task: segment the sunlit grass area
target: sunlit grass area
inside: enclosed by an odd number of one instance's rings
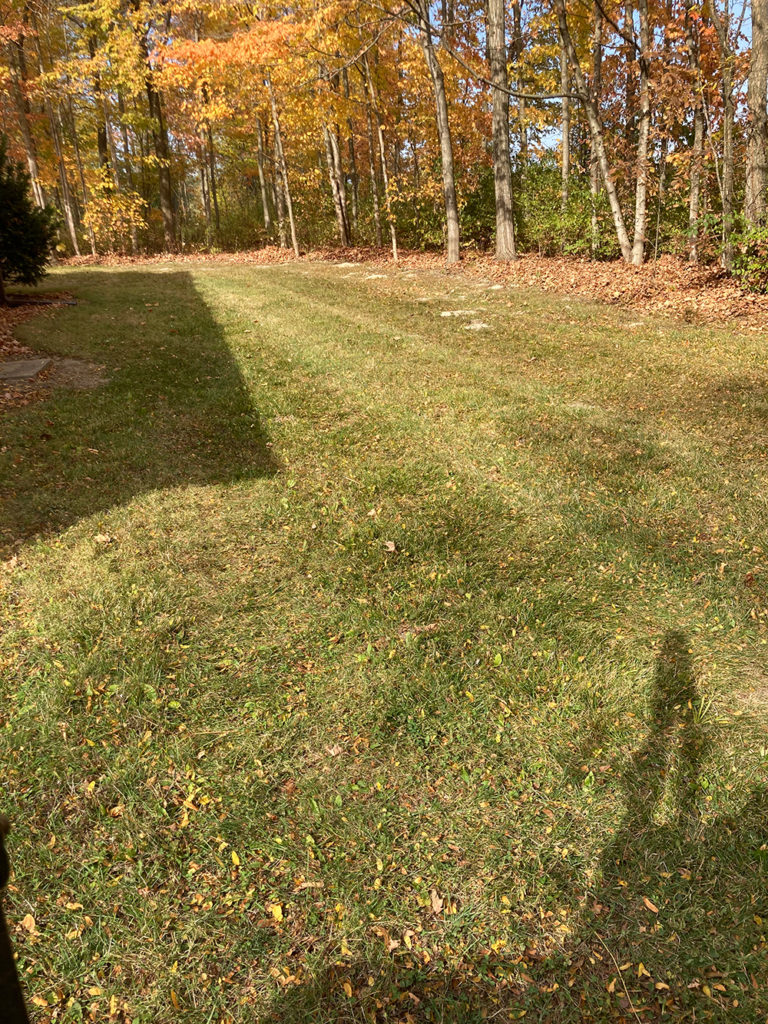
[[[761,336],[695,328],[452,276],[298,264],[268,268],[209,266],[57,271],[53,283],[77,295],[77,306],[19,328],[30,347],[104,364],[108,384],[92,391],[65,391],[0,420],[1,747],[15,876],[7,904],[25,986],[37,1020],[165,1022],[270,1021],[762,1021],[768,1013],[768,777],[766,632],[768,376]]]

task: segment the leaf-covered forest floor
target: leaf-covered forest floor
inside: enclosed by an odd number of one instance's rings
[[[497,263],[491,254],[465,252],[460,266],[451,268],[450,275],[456,278],[491,281],[505,286],[530,288],[588,299],[648,313],[654,312],[695,324],[726,324],[754,331],[768,330],[768,296],[747,292],[718,266],[704,265],[694,266],[682,258],[666,255],[636,268],[618,260],[600,262],[585,258],[541,256],[526,253],[513,263]],[[172,261],[183,264],[212,263],[231,265],[251,264],[266,265],[296,262],[366,263],[374,270],[396,271],[390,251],[363,247],[355,249],[317,248],[295,257],[293,251],[272,246],[251,251],[211,254],[193,252],[174,256]],[[445,268],[443,253],[404,250],[399,253],[399,269],[438,272]],[[73,258],[68,264],[75,266],[112,266],[137,265],[168,262],[168,256],[134,257],[113,256]]]
[[[766,642],[768,377],[763,338],[748,330],[713,328],[438,272],[304,263],[270,266],[178,263],[57,270],[49,285],[73,293],[79,303],[16,327],[28,348],[103,364],[108,383],[89,392],[55,391],[45,401],[8,411],[0,422],[0,759],[16,874],[6,904],[35,1021],[291,1022],[757,1022],[768,1015],[768,775]]]

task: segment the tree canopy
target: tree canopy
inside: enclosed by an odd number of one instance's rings
[[[496,247],[498,258],[513,258],[518,248],[621,257],[634,264],[662,251],[721,261],[731,269],[744,237],[761,237],[766,210],[768,53],[765,0],[733,6],[732,0],[447,0],[302,0],[290,5],[217,0],[3,0],[0,126],[10,136],[13,155],[27,163],[37,204],[53,203],[61,212],[61,245],[72,252],[254,246],[273,241],[295,249],[331,243],[423,247],[445,246],[449,262],[459,258],[461,246]]]

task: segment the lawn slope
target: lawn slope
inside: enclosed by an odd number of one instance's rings
[[[298,264],[274,267],[172,266],[57,271],[53,287],[76,294],[78,306],[18,328],[28,346],[104,364],[107,386],[12,411],[0,421],[0,679],[0,745],[16,875],[8,903],[23,975],[38,1021],[271,1021],[757,1021],[768,1015],[768,779],[766,775],[766,464],[768,380],[761,337],[687,326],[444,274]]]

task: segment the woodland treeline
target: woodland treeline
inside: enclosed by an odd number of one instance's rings
[[[519,249],[616,257],[635,264],[666,251],[694,260],[721,260],[726,269],[764,262],[768,157],[768,0],[705,0],[378,0],[303,0],[277,5],[223,0],[0,0],[1,129],[30,173],[36,202],[55,206],[60,213],[60,246],[72,253],[254,247],[271,242],[298,249],[328,244],[428,248],[444,246],[448,262],[457,261],[463,247],[494,248],[499,259],[511,259]]]

